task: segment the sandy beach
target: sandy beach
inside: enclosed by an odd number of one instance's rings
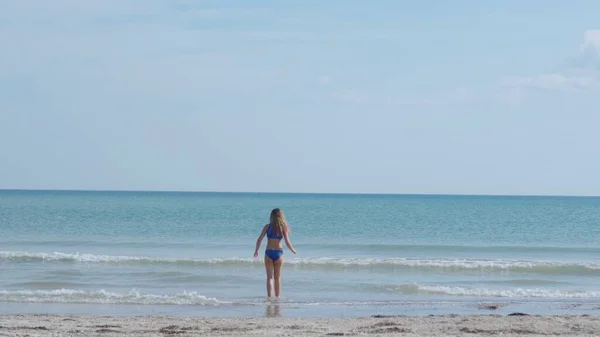
[[[412,316],[377,316],[357,318],[334,318],[330,319],[308,318],[255,317],[249,318],[230,317],[224,318],[153,316],[119,317],[111,316],[31,315],[10,315],[0,316],[0,336],[166,336],[170,335],[187,336],[487,336],[491,335],[514,336],[591,336],[600,334],[600,316],[580,316],[476,315]]]

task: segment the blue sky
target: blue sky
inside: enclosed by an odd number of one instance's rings
[[[321,192],[600,195],[600,1],[510,1],[223,1],[125,0],[103,1],[56,0],[0,1],[0,188]]]

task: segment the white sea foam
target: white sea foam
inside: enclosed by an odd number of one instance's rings
[[[499,289],[468,287],[437,285],[406,284],[397,286],[394,289],[406,294],[418,294],[443,295],[467,297],[489,297],[512,298],[532,298],[555,299],[589,299],[600,298],[600,291],[592,291],[572,290],[560,289],[538,288],[521,288]]]
[[[70,289],[58,289],[54,290],[0,290],[0,302],[17,303],[43,303],[117,305],[174,305],[197,306],[249,306],[264,305],[264,301],[255,300],[245,301],[225,301],[201,295],[196,292],[185,292],[173,294],[155,294],[141,293],[135,290],[124,293],[109,292],[104,290],[90,291]],[[457,287],[429,285],[403,285],[398,287],[403,293],[414,294],[424,294],[454,297],[472,297],[483,298],[487,297],[504,298],[509,298],[514,300],[535,298],[545,300],[575,299],[579,300],[600,298],[600,291],[572,291],[535,288],[525,289],[496,289]],[[391,300],[387,301],[311,301],[307,302],[281,301],[281,305],[303,304],[312,306],[317,305],[342,306],[375,305],[405,305],[413,302]]]
[[[220,258],[198,259],[184,259],[138,256],[128,256],[98,255],[77,253],[73,254],[56,252],[48,253],[12,252],[2,251],[0,254],[0,260],[15,261],[23,261],[72,262],[103,263],[179,263],[183,264],[188,263],[208,264],[231,263],[244,263],[261,262],[250,258]]]
[[[536,261],[489,259],[445,259],[441,258],[423,259],[397,258],[380,259],[368,258],[323,258],[287,258],[286,263],[302,268],[322,268],[326,269],[347,268],[400,268],[462,270],[505,271],[515,271],[548,274],[559,274],[563,273],[578,274],[600,274],[600,263],[582,263],[558,261]],[[3,251],[0,254],[0,261],[25,262],[29,261],[52,262],[142,264],[166,264],[199,265],[261,265],[263,260],[257,259],[236,257],[196,259],[185,259],[139,256],[121,256],[82,254],[72,254],[56,252],[48,253],[14,252]]]
[[[194,292],[186,292],[168,295],[150,294],[143,294],[135,290],[125,293],[116,293],[103,290],[93,291],[89,291],[69,289],[57,289],[55,290],[20,290],[12,291],[4,290],[0,291],[0,302],[7,302],[30,303],[62,303],[85,304],[127,304],[150,305],[191,305],[214,306],[222,305],[231,303],[204,296]]]

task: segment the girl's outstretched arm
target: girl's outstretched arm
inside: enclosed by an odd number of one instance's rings
[[[255,259],[258,255],[258,251],[260,248],[262,240],[266,234],[268,226],[269,225],[265,225],[263,228],[261,233],[258,238],[256,242],[256,245],[254,255]]]
[[[285,233],[284,234],[285,242],[287,246],[293,254],[296,254],[296,251],[291,242],[289,238],[289,233],[287,232]]]

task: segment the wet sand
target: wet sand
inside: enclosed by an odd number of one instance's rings
[[[246,318],[234,317],[214,318],[210,317],[126,316],[44,315],[29,314],[25,315],[8,315],[0,316],[0,336],[185,336],[356,336],[488,336],[492,335],[513,336],[587,336],[600,335],[600,316],[575,316],[563,315],[545,316],[513,315],[453,315],[431,316],[377,316],[357,318],[314,318],[250,317]]]

